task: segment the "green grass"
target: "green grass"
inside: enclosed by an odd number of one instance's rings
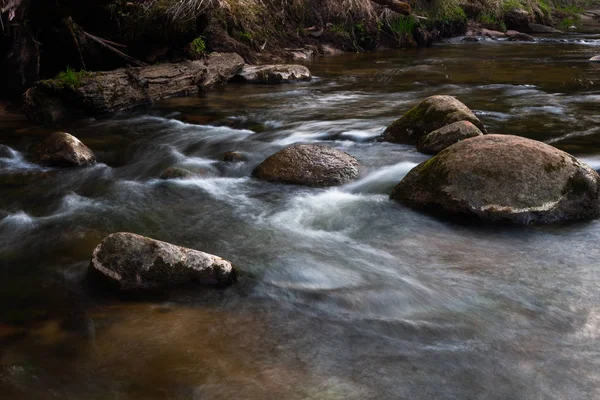
[[[516,9],[523,9],[526,7],[525,6],[521,1],[517,0],[504,0],[502,3],[501,7],[503,11],[510,11]]]
[[[191,42],[191,49],[197,54],[201,55],[205,53],[206,51],[206,44],[204,38],[200,36],[195,39]]]
[[[77,88],[83,85],[83,79],[92,76],[92,73],[84,70],[80,71],[75,71],[68,65],[66,70],[61,72],[57,75],[56,79],[60,85],[64,87],[68,87]]]

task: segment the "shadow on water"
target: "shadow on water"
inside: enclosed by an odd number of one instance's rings
[[[600,50],[597,37],[570,36],[528,44],[497,42],[470,44],[450,42],[422,50],[391,51],[326,58],[309,64],[317,80],[288,86],[229,85],[196,97],[169,99],[154,106],[97,120],[80,121],[64,127],[91,147],[102,164],[77,171],[38,167],[27,160],[27,151],[50,131],[14,118],[0,128],[0,393],[11,398],[152,399],[528,399],[599,398],[600,280],[599,222],[518,228],[442,219],[408,209],[389,200],[389,193],[410,169],[427,158],[412,147],[374,141],[391,121],[429,94],[454,94],[477,113],[492,133],[510,133],[545,141],[576,155],[595,168],[600,168],[598,113],[600,66],[586,61]],[[246,271],[237,286],[227,289],[179,288],[148,298],[125,298],[92,290],[83,283],[91,253],[104,236],[117,231],[129,231],[223,256]],[[271,154],[292,143],[325,143],[352,154],[365,166],[358,181],[338,188],[316,189],[265,183],[250,178],[252,169]],[[158,179],[167,167],[183,168],[196,174],[192,179]],[[222,160],[226,151],[241,151],[246,161],[230,163]]]

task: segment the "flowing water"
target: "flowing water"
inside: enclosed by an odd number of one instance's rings
[[[308,83],[280,86],[226,86],[197,97],[170,99],[150,108],[64,127],[94,150],[102,163],[82,170],[43,169],[27,161],[26,152],[50,131],[19,120],[0,119],[0,398],[50,399],[600,399],[600,221],[555,226],[516,228],[456,224],[415,212],[387,199],[390,191],[414,165],[427,159],[413,147],[372,141],[388,124],[421,99],[434,94],[453,94],[473,109],[492,133],[509,133],[547,141],[600,169],[600,65],[586,61],[600,52],[600,36],[567,36],[524,44],[503,42],[461,43],[457,39],[425,50],[400,50],[319,59],[309,65],[316,78]],[[226,290],[179,288],[159,298],[130,299],[93,292],[82,282],[92,251],[105,235],[124,230],[216,254],[233,261],[245,273],[239,284]],[[253,168],[271,153],[297,142],[330,144],[353,155],[365,166],[360,179],[341,188],[319,189],[260,182],[249,177]],[[161,172],[172,165],[200,173],[198,179],[159,180]],[[223,152],[242,151],[247,162],[222,163]]]

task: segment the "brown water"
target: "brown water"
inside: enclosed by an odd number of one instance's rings
[[[478,113],[490,132],[515,134],[550,142],[600,169],[600,65],[586,61],[600,52],[600,37],[570,36],[531,44],[500,42],[465,44],[455,41],[419,51],[407,50],[324,58],[309,65],[318,78],[309,83],[283,86],[227,86],[198,97],[167,100],[153,107],[100,120],[88,120],[66,127],[94,150],[103,164],[82,170],[43,169],[26,161],[25,152],[49,131],[18,120],[0,120],[0,188],[0,398],[42,399],[600,399],[600,221],[562,226],[514,228],[457,225],[412,211],[388,200],[389,192],[415,164],[427,159],[412,147],[371,141],[394,119],[427,95],[453,94]],[[104,236],[116,231],[129,231],[221,255],[248,272],[237,286],[224,290],[179,288],[159,299],[130,299],[99,295],[82,283],[92,250]],[[296,142],[322,142],[351,153],[366,166],[360,181],[336,189],[313,189],[260,182],[249,178],[252,167],[277,150]],[[161,181],[156,178],[170,165],[204,172],[203,178],[181,181]],[[223,152],[242,151],[250,161],[234,164],[220,162]]]

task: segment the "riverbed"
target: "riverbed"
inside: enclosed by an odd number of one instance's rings
[[[84,120],[62,127],[88,145],[101,161],[97,166],[75,170],[42,168],[28,161],[27,150],[52,131],[17,118],[0,120],[0,391],[9,398],[52,399],[600,399],[600,221],[562,225],[514,228],[452,222],[422,214],[388,200],[389,193],[410,169],[429,158],[410,146],[375,141],[387,125],[425,97],[436,94],[451,94],[473,109],[490,133],[514,134],[547,142],[600,169],[600,64],[587,61],[600,53],[600,35],[566,35],[540,38],[535,44],[500,41],[465,43],[458,38],[421,50],[394,50],[322,58],[308,64],[315,77],[311,82],[278,86],[228,85],[195,97],[169,99],[153,106],[100,119]],[[238,285],[227,289],[183,288],[156,298],[127,298],[95,292],[83,282],[92,251],[107,234],[125,230],[228,258],[244,272]],[[252,169],[268,156],[293,143],[318,143],[334,146],[356,157],[364,167],[359,180],[338,188],[319,189],[261,182],[250,177]],[[158,178],[167,167],[180,167],[199,173],[198,179],[162,180]],[[224,152],[240,151],[247,161],[235,163],[223,162]]]

